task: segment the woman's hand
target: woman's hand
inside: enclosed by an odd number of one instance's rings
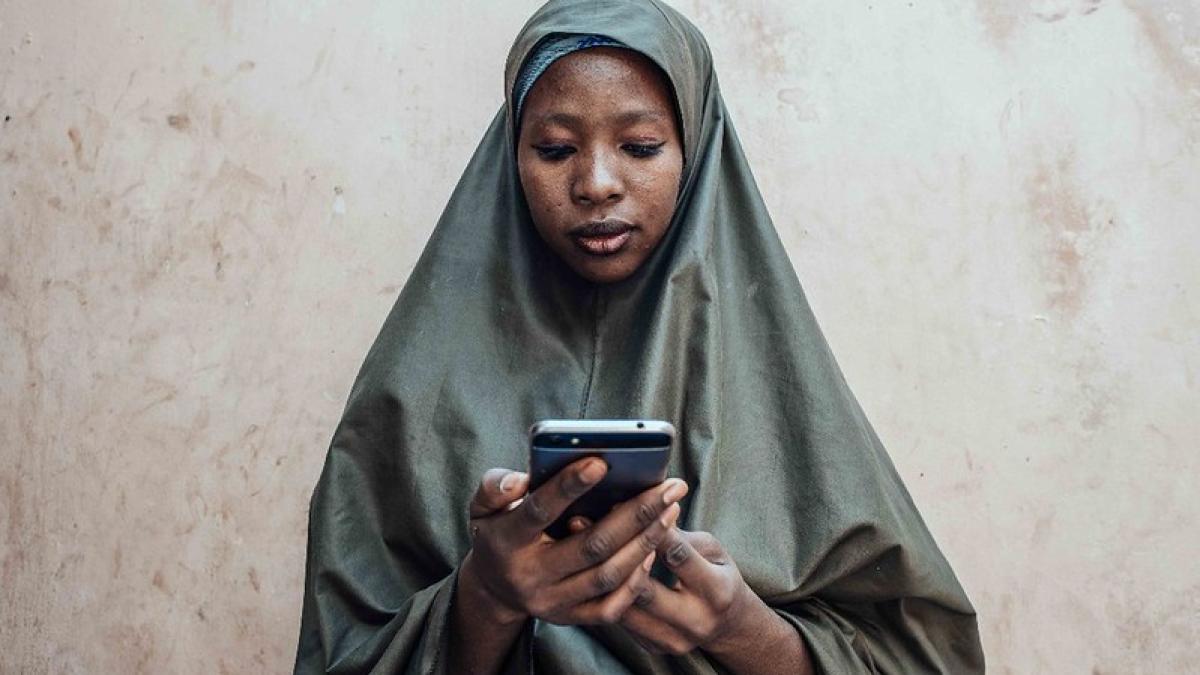
[[[658,556],[677,577],[673,589],[650,577],[639,586],[635,604],[623,616],[620,623],[643,648],[652,653],[684,654],[695,649],[719,646],[722,639],[737,632],[741,611],[753,593],[744,582],[736,566],[713,535],[707,532],[687,531],[672,527],[660,543]],[[586,518],[576,517],[568,525],[573,533],[582,533],[592,525]]]
[[[543,532],[567,507],[603,478],[608,468],[599,458],[585,458],[568,466],[532,493],[528,493],[528,475],[499,468],[487,471],[470,505],[470,523],[473,545],[460,570],[460,583],[465,583],[489,599],[497,619],[508,624],[531,616],[557,624],[584,624],[617,623],[644,587],[654,556],[679,514],[678,500],[686,493],[687,485],[678,479],[668,480],[623,503],[587,531],[556,541]]]
[[[760,599],[744,581],[732,559],[713,535],[707,532],[687,531],[672,527],[659,543],[658,556],[678,578],[671,588],[650,577],[643,583],[633,606],[625,612],[619,623],[648,652],[681,655],[699,648],[711,655],[733,673],[813,673],[807,650],[796,630]],[[576,534],[586,531],[590,524],[585,518],[573,518],[569,529]]]
[[[668,587],[654,579],[649,579],[635,600],[635,605],[623,616],[621,623],[644,648],[654,653],[684,654],[698,648],[719,653],[735,639],[747,635],[752,630],[747,622],[753,615],[752,608],[763,604],[743,580],[736,566],[715,537],[708,532],[691,532],[672,527],[659,545],[659,557],[678,578],[673,587]]]

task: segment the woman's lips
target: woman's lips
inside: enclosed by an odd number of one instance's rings
[[[604,256],[611,255],[621,250],[631,238],[632,227],[618,232],[589,236],[577,235],[572,238],[575,244],[585,252],[591,255]]]
[[[635,228],[633,224],[618,218],[608,218],[581,224],[573,228],[567,233],[579,249],[587,254],[595,256],[606,256],[615,254],[625,247],[631,238],[631,233]]]

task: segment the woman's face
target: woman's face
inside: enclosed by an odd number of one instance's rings
[[[598,47],[576,52],[556,60],[536,82],[523,103],[517,156],[520,178],[536,229],[545,242],[579,275],[593,282],[609,283],[625,279],[640,267],[664,236],[673,214],[682,171],[683,153],[671,90],[658,69],[646,57],[626,49]]]

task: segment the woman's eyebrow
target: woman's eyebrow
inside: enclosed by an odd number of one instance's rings
[[[609,117],[612,121],[622,125],[630,125],[640,122],[650,122],[663,120],[668,117],[659,111],[646,109],[623,111]],[[564,112],[553,112],[540,117],[539,122],[545,125],[557,125],[576,130],[584,124],[584,117]]]
[[[615,121],[625,125],[629,125],[644,121],[648,122],[664,120],[667,117],[659,111],[651,110],[633,110],[620,113],[614,116]]]

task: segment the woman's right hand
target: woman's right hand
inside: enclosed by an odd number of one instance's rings
[[[498,618],[506,623],[531,617],[562,625],[616,623],[638,596],[649,575],[655,551],[680,514],[677,502],[687,493],[687,484],[672,478],[623,503],[589,529],[558,541],[543,532],[568,506],[603,479],[608,466],[598,458],[586,458],[573,462],[532,493],[528,493],[528,475],[502,468],[486,471],[470,505],[470,523],[473,545],[460,570],[460,580],[478,589],[492,604]]]

